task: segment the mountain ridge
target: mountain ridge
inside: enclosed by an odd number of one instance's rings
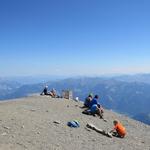
[[[23,97],[33,93],[40,93],[43,89],[45,85],[49,85],[49,91],[51,88],[55,88],[58,92],[60,95],[63,89],[69,89],[73,91],[74,95],[74,97],[79,97],[80,100],[84,101],[85,97],[90,93],[97,94],[100,96],[100,103],[105,107],[108,109],[112,109],[118,112],[126,114],[134,118],[140,118],[136,117],[138,113],[139,115],[144,113],[149,114],[150,112],[149,108],[150,104],[150,94],[149,90],[150,88],[150,84],[145,83],[141,82],[128,82],[122,81],[113,78],[106,78],[102,77],[100,78],[96,77],[96,78],[87,77],[85,78],[72,78],[60,80],[59,81],[47,82],[38,84],[22,85],[21,87],[14,89],[16,91],[7,94],[0,97],[0,99],[9,99]],[[143,122],[148,122],[144,120],[147,117],[143,117],[139,119],[137,119],[141,121],[143,119]]]

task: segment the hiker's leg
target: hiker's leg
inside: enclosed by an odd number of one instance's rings
[[[100,110],[100,118],[103,118],[103,111]]]
[[[53,96],[52,92],[51,91],[49,94],[52,98]]]
[[[101,117],[99,118],[103,118],[103,114],[100,109],[97,109],[97,114]]]
[[[120,135],[120,133],[119,135],[117,131],[115,131],[111,134],[116,137],[122,138],[124,137]]]
[[[82,113],[85,114],[90,115],[91,113],[89,109],[84,110]]]

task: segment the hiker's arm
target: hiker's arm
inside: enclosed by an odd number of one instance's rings
[[[109,132],[111,133],[115,131],[115,129],[113,129]]]

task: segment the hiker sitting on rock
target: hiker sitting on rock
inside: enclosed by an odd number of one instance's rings
[[[49,95],[53,98],[56,98],[57,96],[56,90],[54,88],[50,91]]]
[[[93,96],[92,94],[88,94],[90,95],[85,99],[84,106],[84,107],[88,107],[89,109],[90,104],[91,100],[92,102]]]
[[[112,133],[112,135],[117,137],[124,138],[124,137],[126,134],[126,130],[124,126],[117,120],[115,120],[113,121],[114,127],[112,131],[111,129],[110,133]]]
[[[48,92],[48,86],[45,86],[45,87],[43,91],[40,95],[49,95]]]

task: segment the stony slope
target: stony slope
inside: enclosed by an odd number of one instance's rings
[[[150,126],[145,125],[141,123],[128,118],[122,115],[106,110],[105,111],[105,117],[109,122],[105,122],[97,117],[89,116],[82,114],[83,109],[81,109],[82,103],[71,100],[59,99],[51,99],[50,97],[42,96],[30,96],[32,97],[25,98],[15,101],[4,102],[0,103],[0,150],[97,150],[101,149],[110,150],[150,150]],[[88,131],[85,127],[87,123],[93,123],[98,127],[102,129],[109,130],[112,128],[112,123],[113,119],[119,119],[125,126],[127,130],[128,134],[124,139],[114,138],[116,137],[110,138],[106,137],[92,130]],[[81,127],[76,129],[70,128],[65,124],[69,121],[74,119],[79,120]],[[59,120],[60,124],[52,123]]]

